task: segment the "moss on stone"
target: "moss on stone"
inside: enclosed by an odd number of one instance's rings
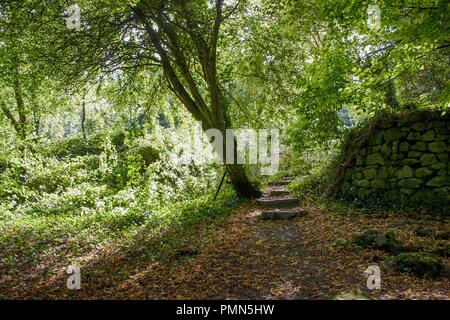
[[[434,255],[425,253],[420,253],[401,253],[396,256],[396,265],[397,269],[401,272],[406,272],[414,274],[420,277],[429,278],[435,278],[441,276],[445,271],[445,265],[442,260],[442,259]]]
[[[422,156],[422,152],[416,151],[410,151],[408,154],[408,158],[420,158]]]
[[[433,171],[426,167],[424,167],[416,169],[415,174],[416,177],[421,178],[429,176],[433,174]]]
[[[408,142],[404,141],[399,144],[399,151],[402,152],[408,152],[410,147],[410,144]]]
[[[387,142],[398,140],[407,136],[407,133],[403,131],[396,127],[388,129],[384,133],[384,140]]]
[[[450,178],[441,176],[437,176],[435,177],[434,177],[426,183],[427,186],[432,187],[442,187],[448,184],[449,184],[449,180]]]
[[[447,147],[445,143],[443,142],[433,142],[428,144],[428,149],[430,152],[437,153],[441,153],[445,152]]]
[[[417,142],[411,146],[412,151],[413,150],[422,151],[426,151],[427,149],[427,143],[420,141],[418,142]]]
[[[384,165],[385,161],[383,157],[380,153],[375,153],[367,156],[366,164],[369,165],[373,165],[377,164]]]
[[[402,188],[412,189],[419,188],[421,185],[423,181],[421,179],[415,178],[410,178],[408,179],[403,179],[398,181],[398,185]]]
[[[434,141],[436,136],[436,135],[435,131],[431,129],[427,131],[422,135],[421,140],[427,142]]]
[[[407,137],[407,140],[414,141],[420,140],[421,139],[421,135],[420,132],[410,132]]]
[[[366,179],[370,180],[375,178],[377,173],[377,170],[374,168],[369,168],[363,171],[364,177]]]
[[[398,170],[396,174],[397,178],[402,179],[414,177],[414,171],[411,167],[407,166],[403,166],[400,170]]]
[[[420,158],[420,163],[423,165],[421,166],[426,166],[434,164],[438,162],[437,158],[436,158],[435,154],[427,153],[429,154],[423,154]]]

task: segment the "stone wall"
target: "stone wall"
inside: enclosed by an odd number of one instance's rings
[[[450,204],[450,165],[449,161],[450,147],[450,115],[444,115],[439,111],[418,111],[410,113],[377,118],[351,137],[355,142],[347,141],[345,153],[350,156],[342,167],[344,171],[340,186],[341,193],[352,196],[361,197],[376,194],[382,197],[387,196],[389,201],[394,201],[401,196],[421,196],[431,201],[435,198],[442,202]]]

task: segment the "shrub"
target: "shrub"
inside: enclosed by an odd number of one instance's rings
[[[366,248],[373,247],[379,249],[384,250],[391,253],[398,253],[406,248],[402,246],[400,241],[396,239],[395,234],[391,232],[382,233],[376,230],[370,229],[356,236],[355,237],[353,242],[361,247]]]
[[[364,248],[366,248],[370,247],[374,244],[377,237],[381,235],[380,232],[372,229],[370,229],[354,237],[354,243]]]
[[[99,134],[86,140],[80,137],[63,140],[56,143],[52,143],[49,147],[43,150],[43,153],[48,155],[55,156],[59,158],[69,157],[73,157],[91,155],[99,155],[104,149],[104,141],[107,137],[103,134]]]
[[[445,270],[445,265],[442,259],[432,254],[424,253],[412,252],[414,253],[401,253],[396,256],[396,265],[397,269],[401,272],[406,272],[414,274],[420,277],[427,278],[435,278],[440,276],[444,274]]]

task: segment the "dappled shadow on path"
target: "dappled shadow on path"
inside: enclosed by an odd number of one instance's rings
[[[11,298],[123,299],[327,299],[344,292],[359,290],[375,298],[447,298],[450,291],[450,280],[443,278],[432,280],[421,279],[389,269],[382,269],[382,290],[369,291],[366,286],[365,270],[372,262],[373,252],[367,251],[358,252],[346,251],[336,246],[336,240],[349,238],[368,227],[386,228],[398,220],[400,216],[346,216],[324,213],[312,205],[303,205],[307,215],[289,220],[260,220],[261,211],[254,202],[243,205],[219,226],[206,233],[198,225],[182,233],[176,247],[166,247],[163,238],[144,239],[145,230],[125,247],[109,247],[80,258],[82,277],[82,289],[77,291],[70,291],[65,286],[67,277],[62,269],[38,283],[29,284],[28,290],[12,291]],[[163,256],[157,252],[166,252]]]

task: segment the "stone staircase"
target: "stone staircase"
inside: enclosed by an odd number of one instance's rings
[[[292,197],[290,191],[286,187],[292,180],[292,178],[285,177],[276,182],[271,183],[263,195],[257,202],[260,207],[261,207],[262,211],[260,218],[266,220],[274,220],[289,219],[306,215],[306,212],[300,208],[300,199]]]

